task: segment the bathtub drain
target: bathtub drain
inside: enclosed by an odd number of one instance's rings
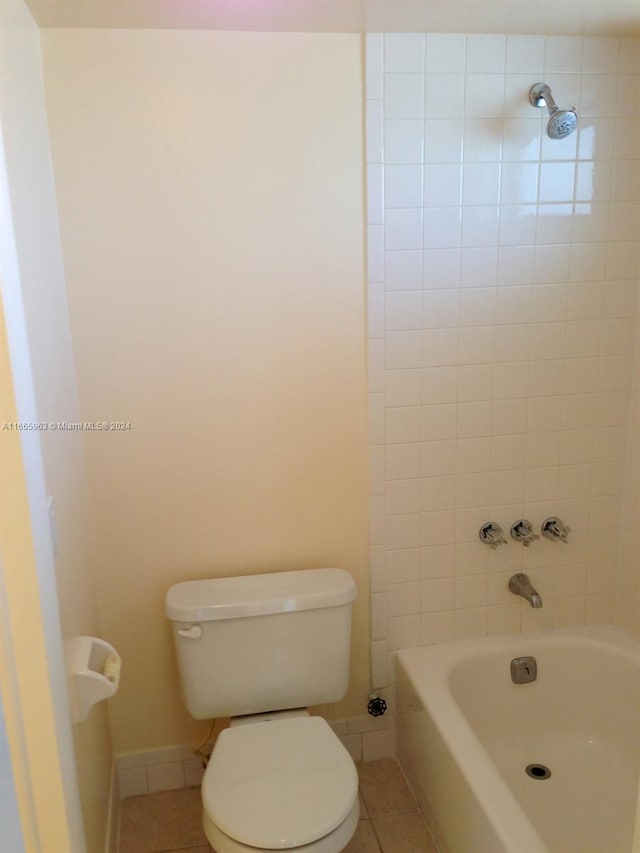
[[[550,778],[551,774],[551,770],[543,764],[533,763],[535,764],[529,764],[525,769],[527,775],[536,780],[545,780]]]

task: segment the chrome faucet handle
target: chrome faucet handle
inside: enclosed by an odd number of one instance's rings
[[[512,525],[510,533],[514,540],[522,543],[524,547],[528,547],[531,543],[540,538],[534,531],[531,522],[525,519],[519,519]]]
[[[494,522],[489,522],[481,526],[479,533],[479,537],[481,541],[489,546],[492,550],[496,550],[499,545],[508,544],[507,540],[504,538],[503,531],[500,525]]]
[[[543,523],[541,529],[542,535],[554,542],[561,541],[566,544],[568,543],[568,535],[571,530],[571,528],[567,526],[557,517],[548,517]]]

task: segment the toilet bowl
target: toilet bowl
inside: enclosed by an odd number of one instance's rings
[[[353,760],[326,721],[307,712],[306,707],[342,700],[348,687],[352,603],[357,595],[353,578],[342,569],[325,568],[181,582],[168,589],[165,611],[172,624],[183,698],[188,710],[195,719],[232,717],[232,724],[219,735],[202,782],[203,828],[216,853],[257,853],[276,850],[299,851],[303,853],[338,853],[346,847],[356,828],[359,816],[358,777]]]
[[[355,831],[359,816],[357,771],[351,757],[324,719],[310,716],[304,711],[293,717],[289,713],[269,715],[265,722],[259,715],[223,731],[219,736],[202,783],[203,825],[207,838],[217,853],[239,853],[275,850],[303,851],[307,853],[337,853],[345,847]]]

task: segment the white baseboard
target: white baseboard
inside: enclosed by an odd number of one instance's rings
[[[119,822],[120,802],[121,798],[116,763],[115,758],[112,763],[110,778],[109,795],[109,802],[107,820],[107,830],[105,848],[105,853],[119,853]]]

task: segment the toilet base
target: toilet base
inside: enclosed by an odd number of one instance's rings
[[[359,800],[357,797],[354,804],[344,821],[330,833],[309,844],[296,847],[277,848],[284,851],[292,851],[292,853],[338,853],[346,847],[356,830],[359,818]],[[273,849],[250,846],[241,843],[233,839],[218,828],[205,811],[203,815],[203,826],[206,837],[216,853],[273,853]]]

